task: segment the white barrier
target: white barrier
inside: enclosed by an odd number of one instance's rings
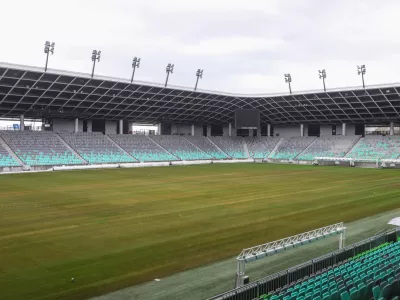
[[[171,165],[170,164],[170,162],[145,162],[143,163],[129,163],[119,164],[120,168],[131,168],[148,167],[167,166]]]
[[[121,166],[118,164],[100,164],[98,165],[84,165],[66,166],[67,165],[59,166],[55,166],[52,168],[54,171],[71,170],[76,170],[95,169],[105,169],[118,168]]]
[[[211,160],[197,160],[195,161],[171,161],[171,165],[190,165],[205,164],[209,164],[214,162]]]
[[[231,160],[214,160],[213,163],[245,163],[254,162],[254,160],[252,159],[233,159]]]

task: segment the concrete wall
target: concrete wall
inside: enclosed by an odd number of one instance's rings
[[[323,136],[332,136],[332,125],[321,125],[320,128],[320,135]],[[355,135],[355,124],[346,123],[346,135]],[[342,124],[336,124],[336,135],[342,135]]]
[[[332,125],[321,125],[320,128],[320,136],[332,136]],[[338,126],[336,126],[336,135],[338,132]],[[340,128],[341,130],[341,127]]]
[[[180,134],[185,135],[191,135],[191,125],[189,124],[172,124],[171,129],[172,135]]]
[[[223,136],[229,136],[229,125],[224,125],[223,128]],[[236,129],[233,125],[232,123],[232,135],[230,136],[236,136]]]
[[[71,132],[73,133],[75,129],[75,120],[73,119],[54,119],[52,120],[53,124],[53,132]],[[79,133],[83,131],[83,120],[79,120],[79,126],[78,124],[79,129]]]
[[[195,125],[195,136],[203,136],[203,126],[201,125]]]
[[[276,135],[279,134],[279,137],[300,137],[300,124],[297,125],[283,126],[278,125],[274,126],[274,136],[278,136]],[[308,136],[308,128],[307,124],[304,124],[304,136]]]
[[[346,135],[355,135],[355,124],[346,123]],[[336,130],[341,133],[339,134],[341,135],[342,133],[342,128],[341,126],[343,125],[340,125],[340,131]]]
[[[92,132],[92,120],[87,120],[87,132]]]
[[[105,124],[105,133],[108,134],[116,134],[117,132],[117,121],[106,121]]]

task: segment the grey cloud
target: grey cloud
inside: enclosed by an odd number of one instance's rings
[[[98,74],[129,78],[131,73],[131,61],[134,56],[141,56],[142,64],[135,77],[140,80],[163,82],[165,78],[165,67],[168,62],[175,63],[175,72],[171,77],[171,84],[194,86],[196,68],[204,68],[204,77],[199,86],[206,89],[242,92],[275,92],[287,90],[282,75],[290,71],[293,76],[293,87],[297,90],[321,88],[316,73],[319,68],[328,68],[328,85],[332,87],[339,86],[356,85],[360,83],[355,71],[355,65],[362,63],[368,64],[367,83],[393,81],[398,74],[391,69],[400,69],[398,57],[400,24],[394,13],[400,9],[400,3],[394,0],[380,1],[368,0],[348,1],[344,0],[328,1],[313,0],[259,1],[220,0],[196,2],[173,0],[169,1],[127,0],[71,1],[62,6],[50,0],[31,1],[27,0],[8,1],[4,9],[10,12],[0,20],[0,26],[8,28],[2,38],[5,44],[13,45],[12,49],[6,47],[0,48],[0,61],[35,65],[43,65],[42,43],[47,39],[52,39],[57,43],[55,56],[50,61],[51,67],[75,71],[90,72],[91,63],[90,56],[91,50],[97,48],[103,50],[103,57],[96,70]],[[254,48],[240,46],[237,41],[248,39],[254,42]],[[207,45],[218,49],[206,51]],[[31,34],[27,34],[26,28],[31,28]],[[26,7],[26,11],[21,11],[19,7]],[[16,25],[16,15],[19,21]]]

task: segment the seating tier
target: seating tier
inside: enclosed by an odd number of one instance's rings
[[[82,157],[91,164],[123,163],[127,163],[138,162],[115,145],[105,136],[101,133],[61,133],[62,138]]]
[[[243,159],[248,158],[245,153],[244,148],[244,138],[240,137],[210,137],[210,140],[215,144],[223,151],[227,154],[232,158],[239,159]]]
[[[328,137],[322,137],[318,138],[303,152],[295,159],[301,160],[310,161],[317,157],[344,157],[349,150],[350,150],[360,137],[358,136],[332,136]]]
[[[65,146],[57,135],[57,134],[50,132],[28,131],[2,131],[0,134],[4,140],[24,164],[32,166],[61,165],[74,165],[83,164],[83,161],[78,156]]]
[[[109,137],[128,153],[134,157],[141,162],[173,161],[178,159],[163,149],[159,146],[152,140],[146,136],[140,135],[119,135],[115,134],[113,135],[109,135]]]
[[[153,140],[175,156],[182,160],[208,160],[213,158],[211,155],[201,150],[195,146],[184,137],[182,136],[164,136],[150,136]]]

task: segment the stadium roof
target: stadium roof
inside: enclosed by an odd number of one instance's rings
[[[23,114],[27,117],[103,119],[115,120],[122,119],[135,122],[151,123],[164,122],[220,124],[234,123],[234,111],[238,109],[260,109],[261,124],[287,124],[312,123],[316,124],[361,123],[370,123],[400,121],[400,83],[363,87],[355,87],[317,91],[294,92],[293,94],[258,94],[250,95],[201,90],[193,91],[193,88],[174,86],[165,87],[160,84],[136,81],[132,84],[126,79],[108,77],[79,73],[48,69],[46,73],[40,68],[0,63],[0,117],[16,117]]]

